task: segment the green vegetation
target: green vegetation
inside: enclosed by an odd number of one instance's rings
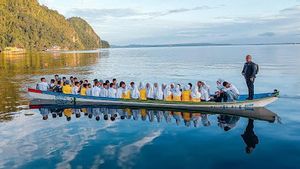
[[[43,50],[54,46],[58,46],[62,49],[92,49],[105,47],[109,47],[109,44],[105,42],[103,46],[101,45],[103,41],[99,37],[88,23],[82,19],[77,17],[71,18],[67,20],[63,15],[61,15],[56,11],[48,9],[46,6],[41,6],[37,0],[0,0],[0,48],[4,49],[6,47],[10,46],[28,49],[29,50]]]

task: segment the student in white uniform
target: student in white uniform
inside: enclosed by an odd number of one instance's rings
[[[78,95],[80,90],[80,83],[78,82],[76,82],[75,81],[74,86],[72,89],[72,94]]]
[[[114,83],[110,83],[110,87],[108,91],[108,97],[111,98],[116,98],[117,91],[116,87]]]
[[[210,88],[206,83],[202,81],[198,81],[197,83],[198,89],[201,95],[201,100],[204,101],[209,101],[210,99]]]
[[[92,96],[100,96],[100,93],[101,89],[99,88],[100,84],[99,82],[95,82],[95,85],[92,89]]]
[[[159,100],[163,100],[163,92],[161,88],[158,84],[159,83],[154,83],[153,93],[154,97],[154,99]]]
[[[223,100],[225,100],[225,102],[228,101],[233,101],[238,100],[240,94],[238,89],[235,87],[236,86],[230,83],[225,81],[226,82],[223,82],[224,89],[222,89],[224,93],[225,93],[227,98]]]
[[[99,89],[101,89],[100,93],[100,97],[108,97],[108,84],[104,83],[103,84],[102,88]]]
[[[151,84],[149,83],[147,83],[146,86],[146,95],[148,99],[153,99],[154,97],[153,92],[153,88]]]
[[[41,82],[37,84],[37,89],[43,91],[47,91],[49,88],[49,84],[47,83],[45,78],[43,78],[45,77],[41,78]]]
[[[169,85],[168,84],[163,92],[163,97],[165,101],[172,101],[172,94],[171,89]]]
[[[126,90],[125,89],[126,85],[124,88],[123,86],[125,83],[121,81],[120,84],[120,85],[117,90],[116,98],[122,98],[123,94],[123,92],[124,94]]]
[[[197,86],[195,86],[192,88],[191,97],[192,102],[200,102],[201,100],[201,94],[198,90]]]
[[[139,99],[140,97],[140,93],[138,88],[133,81],[132,83],[131,81],[130,86],[130,94],[132,99]]]

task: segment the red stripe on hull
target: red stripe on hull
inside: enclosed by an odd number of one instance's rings
[[[42,91],[40,90],[29,88],[28,87],[28,92],[38,93],[42,93]]]

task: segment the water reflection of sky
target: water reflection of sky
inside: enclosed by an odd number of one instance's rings
[[[0,134],[0,168],[98,168],[161,168],[220,168],[226,166],[233,168],[297,168],[295,161],[299,159],[300,147],[299,124],[300,120],[299,103],[299,89],[300,79],[298,75],[299,69],[299,45],[289,46],[245,46],[223,47],[194,47],[172,48],[115,49],[105,50],[99,54],[70,54],[52,55],[38,54],[13,57],[1,56],[0,61],[0,98]],[[241,136],[244,132],[248,123],[248,118],[239,118],[234,128],[226,132],[218,126],[218,115],[211,115],[207,116],[211,123],[210,127],[205,127],[201,121],[197,127],[192,124],[186,128],[183,117],[177,126],[174,116],[170,116],[171,122],[167,124],[165,116],[158,118],[154,115],[153,122],[149,122],[149,116],[144,122],[140,116],[138,120],[130,119],[121,120],[119,115],[115,121],[105,120],[96,121],[94,115],[92,119],[82,113],[80,119],[73,115],[71,121],[67,121],[65,116],[54,118],[50,115],[48,120],[43,120],[38,110],[29,110],[28,105],[28,100],[23,90],[28,85],[32,86],[42,75],[49,79],[56,73],[67,76],[74,75],[80,78],[95,79],[93,78],[109,79],[116,77],[121,80],[172,82],[194,82],[199,79],[205,79],[214,89],[214,81],[220,77],[233,82],[243,93],[247,92],[244,81],[240,74],[241,68],[244,61],[244,55],[249,53],[253,54],[256,62],[260,64],[260,72],[256,82],[256,91],[263,92],[279,88],[282,97],[268,108],[278,114],[281,118],[281,124],[255,120],[254,125],[254,131],[259,139],[259,143],[251,155],[245,154],[245,144]]]

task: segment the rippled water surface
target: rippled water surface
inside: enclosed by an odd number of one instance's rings
[[[300,156],[300,114],[299,110],[300,104],[300,46],[290,46],[254,46],[210,47],[155,48],[115,49],[103,50],[99,52],[52,54],[37,53],[22,55],[0,55],[0,168],[139,168],[249,168],[299,168],[297,162]],[[215,80],[220,77],[235,84],[242,93],[246,93],[246,86],[241,74],[245,54],[252,54],[255,60],[260,66],[260,71],[255,83],[256,92],[269,92],[276,88],[281,91],[281,99],[267,107],[268,112],[275,113],[278,117],[273,120],[258,117],[254,114],[250,117],[253,121],[245,117],[230,116],[204,112],[178,112],[163,110],[149,110],[121,108],[61,107],[48,108],[42,107],[29,107],[28,99],[25,91],[28,86],[34,86],[40,77],[44,76],[49,79],[55,74],[60,74],[68,77],[72,75],[84,79],[110,79],[115,77],[119,80],[129,81],[194,83],[198,80],[204,80],[215,90]],[[254,145],[250,153],[246,151],[246,143]]]

